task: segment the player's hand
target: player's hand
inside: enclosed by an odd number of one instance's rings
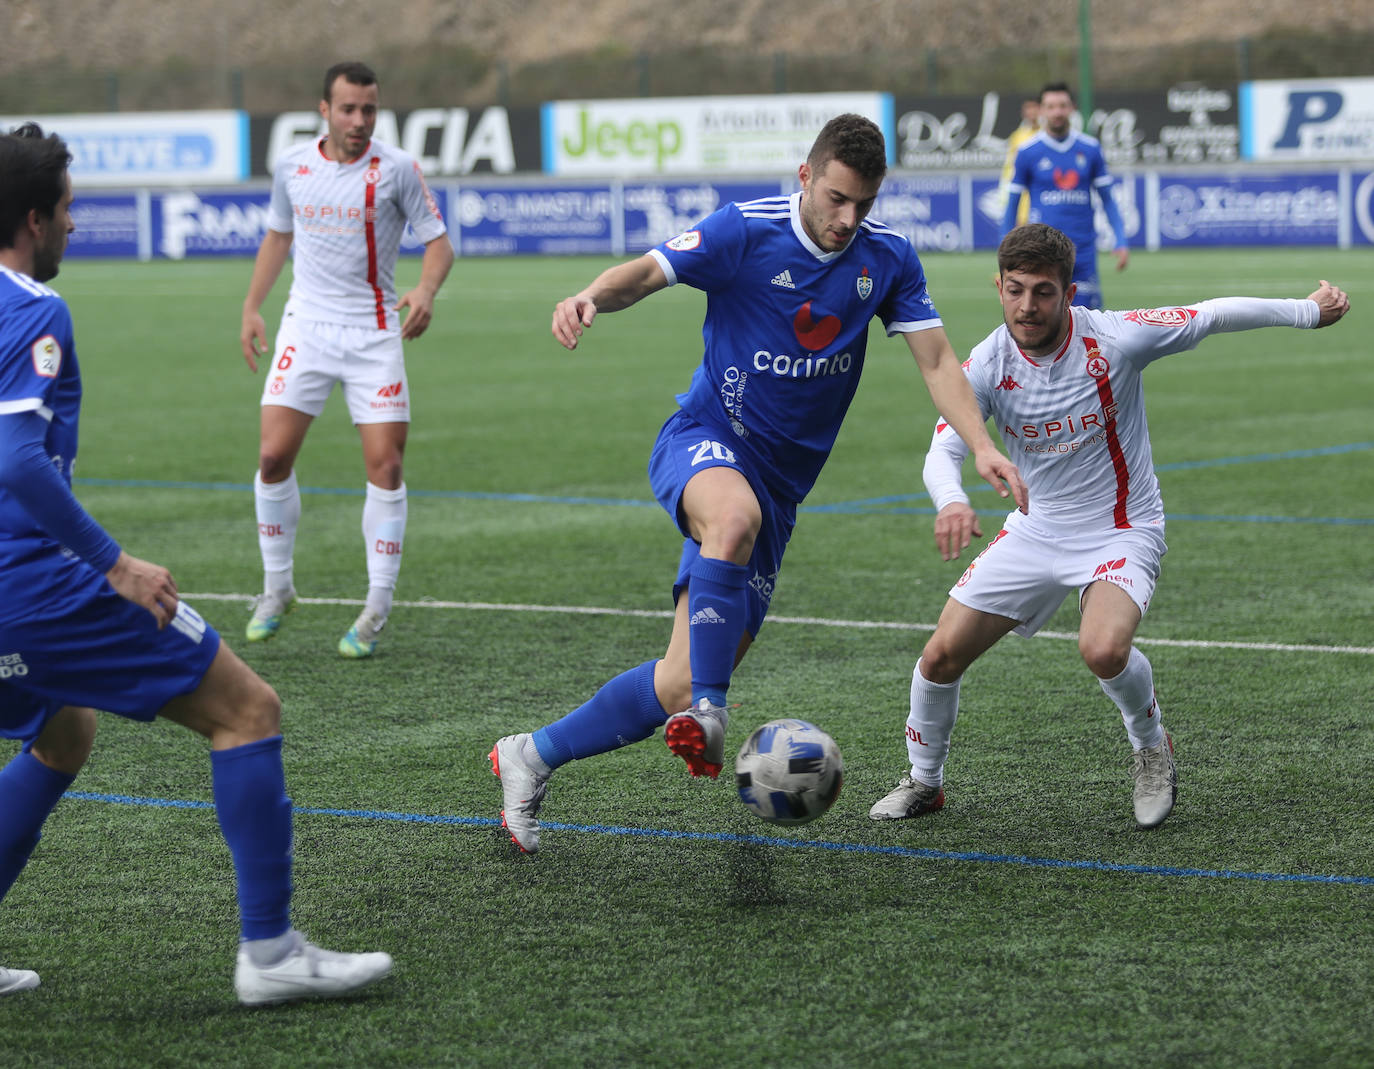
[[[981,537],[983,533],[976,514],[972,507],[965,503],[953,503],[940,510],[936,517],[934,530],[936,545],[944,561],[949,561],[957,558],[974,537]]]
[[[150,611],[156,619],[159,630],[166,626],[175,615],[179,599],[175,582],[166,568],[131,556],[121,550],[119,558],[105,576],[115,591],[128,600]]]
[[[1115,249],[1114,253],[1116,261],[1116,268],[1118,272],[1125,270],[1128,264],[1130,255],[1129,248],[1124,245]]]
[[[416,288],[402,296],[394,307],[397,312],[404,308],[410,309],[402,325],[401,336],[403,340],[411,340],[422,335],[432,320],[434,296],[420,289]]]
[[[1348,296],[1345,292],[1325,280],[1320,280],[1320,288],[1308,297],[1317,304],[1320,312],[1317,328],[1328,326],[1338,321],[1348,312],[1350,306]]]
[[[1015,465],[1006,457],[994,448],[989,448],[985,451],[975,454],[974,461],[979,474],[995,489],[1002,498],[1012,497],[1017,507],[1024,514],[1028,509],[1028,491]]]
[[[565,348],[572,350],[576,348],[583,330],[591,326],[597,313],[597,307],[594,301],[582,295],[578,295],[561,300],[554,309],[552,320],[552,333]]]
[[[241,325],[240,340],[242,353],[251,371],[257,373],[257,358],[268,354],[266,342],[264,320],[258,312],[244,312]]]

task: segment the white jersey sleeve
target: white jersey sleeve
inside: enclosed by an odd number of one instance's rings
[[[1203,338],[1215,333],[1234,332],[1273,326],[1288,326],[1298,328],[1315,328],[1319,322],[1320,310],[1315,302],[1308,299],[1270,299],[1243,297],[1228,297],[1207,300],[1187,307],[1142,309],[1121,313],[1106,313],[1118,322],[1117,344],[1139,369],[1163,356],[1193,349]]]

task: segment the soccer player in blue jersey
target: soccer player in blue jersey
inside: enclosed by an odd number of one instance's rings
[[[1039,116],[1043,129],[1023,145],[1017,153],[1007,188],[1008,198],[1001,226],[1002,238],[1019,222],[1016,209],[1023,192],[1030,195],[1029,221],[1049,224],[1069,236],[1077,248],[1073,280],[1076,291],[1073,304],[1101,310],[1102,293],[1097,264],[1096,237],[1092,192],[1096,192],[1114,236],[1114,254],[1118,271],[1124,270],[1129,260],[1124,224],[1112,192],[1113,178],[1108,171],[1098,140],[1072,129],[1071,119],[1076,107],[1071,89],[1063,82],[1047,84],[1041,91]]]
[[[128,555],[81,506],[71,492],[82,387],[68,306],[45,282],[55,277],[72,229],[69,153],[62,139],[31,123],[0,137],[0,737],[20,740],[22,750],[0,770],[0,899],[13,884],[40,838],[41,826],[84,764],[93,746],[97,708],[143,722],[161,715],[208,738],[216,813],[234,863],[242,922],[234,985],[241,1002],[255,1004],[345,994],[387,975],[393,963],[386,953],[340,954],[313,947],[290,924],[292,812],[283,781],[279,700],[275,692],[222,643],[219,636],[179,595],[168,569]],[[0,995],[38,986],[39,976],[31,970],[0,968]]]
[[[907,342],[939,412],[962,434],[971,434],[978,473],[1024,508],[1027,501],[1017,470],[992,444],[932,300],[916,253],[905,237],[867,218],[886,171],[885,144],[877,125],[858,115],[841,115],[826,124],[799,170],[800,192],[727,206],[636,260],[610,268],[553,311],[552,334],[571,350],[600,313],[618,311],[680,281],[707,292],[703,360],[660,433],[648,463],[651,488],[684,537],[674,588],[675,620],[666,653],[614,678],[580,708],[534,732],[502,737],[489,755],[502,784],[505,825],[522,851],[538,850],[538,812],[554,768],[647,738],[662,725],[669,748],[685,760],[692,775],[717,776],[722,766],[730,675],[763,623],[798,506],[817,479],[859,382],[869,322],[875,316]]]

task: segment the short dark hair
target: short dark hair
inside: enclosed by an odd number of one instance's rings
[[[1011,271],[1022,271],[1056,273],[1066,290],[1072,279],[1076,255],[1075,243],[1059,230],[1043,223],[1028,223],[1014,228],[1003,238],[998,249],[999,275],[1004,276]]]
[[[817,136],[808,155],[807,164],[813,171],[820,172],[832,158],[851,168],[866,180],[881,179],[886,173],[887,163],[885,143],[881,130],[872,120],[854,113],[844,113],[828,121]]]
[[[56,134],[46,134],[37,123],[28,122],[0,136],[0,248],[12,248],[16,234],[33,209],[49,220],[53,217],[57,204],[66,191],[66,174],[73,158],[64,140]]]
[[[359,61],[342,61],[331,66],[325,74],[322,99],[327,102],[331,100],[332,90],[335,81],[341,76],[349,83],[362,86],[376,85],[378,81],[376,74],[370,67]]]
[[[1069,97],[1071,103],[1076,103],[1074,92],[1066,82],[1061,81],[1046,83],[1040,90],[1038,101],[1043,102],[1044,97],[1047,93],[1056,92],[1066,93]]]

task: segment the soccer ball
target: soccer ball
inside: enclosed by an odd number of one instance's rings
[[[815,820],[828,810],[840,792],[843,775],[843,763],[839,747],[828,734],[811,723],[796,719],[778,719],[765,724],[752,733],[741,748],[735,760],[736,785],[742,802],[752,813],[769,822],[785,825],[799,825]]]

